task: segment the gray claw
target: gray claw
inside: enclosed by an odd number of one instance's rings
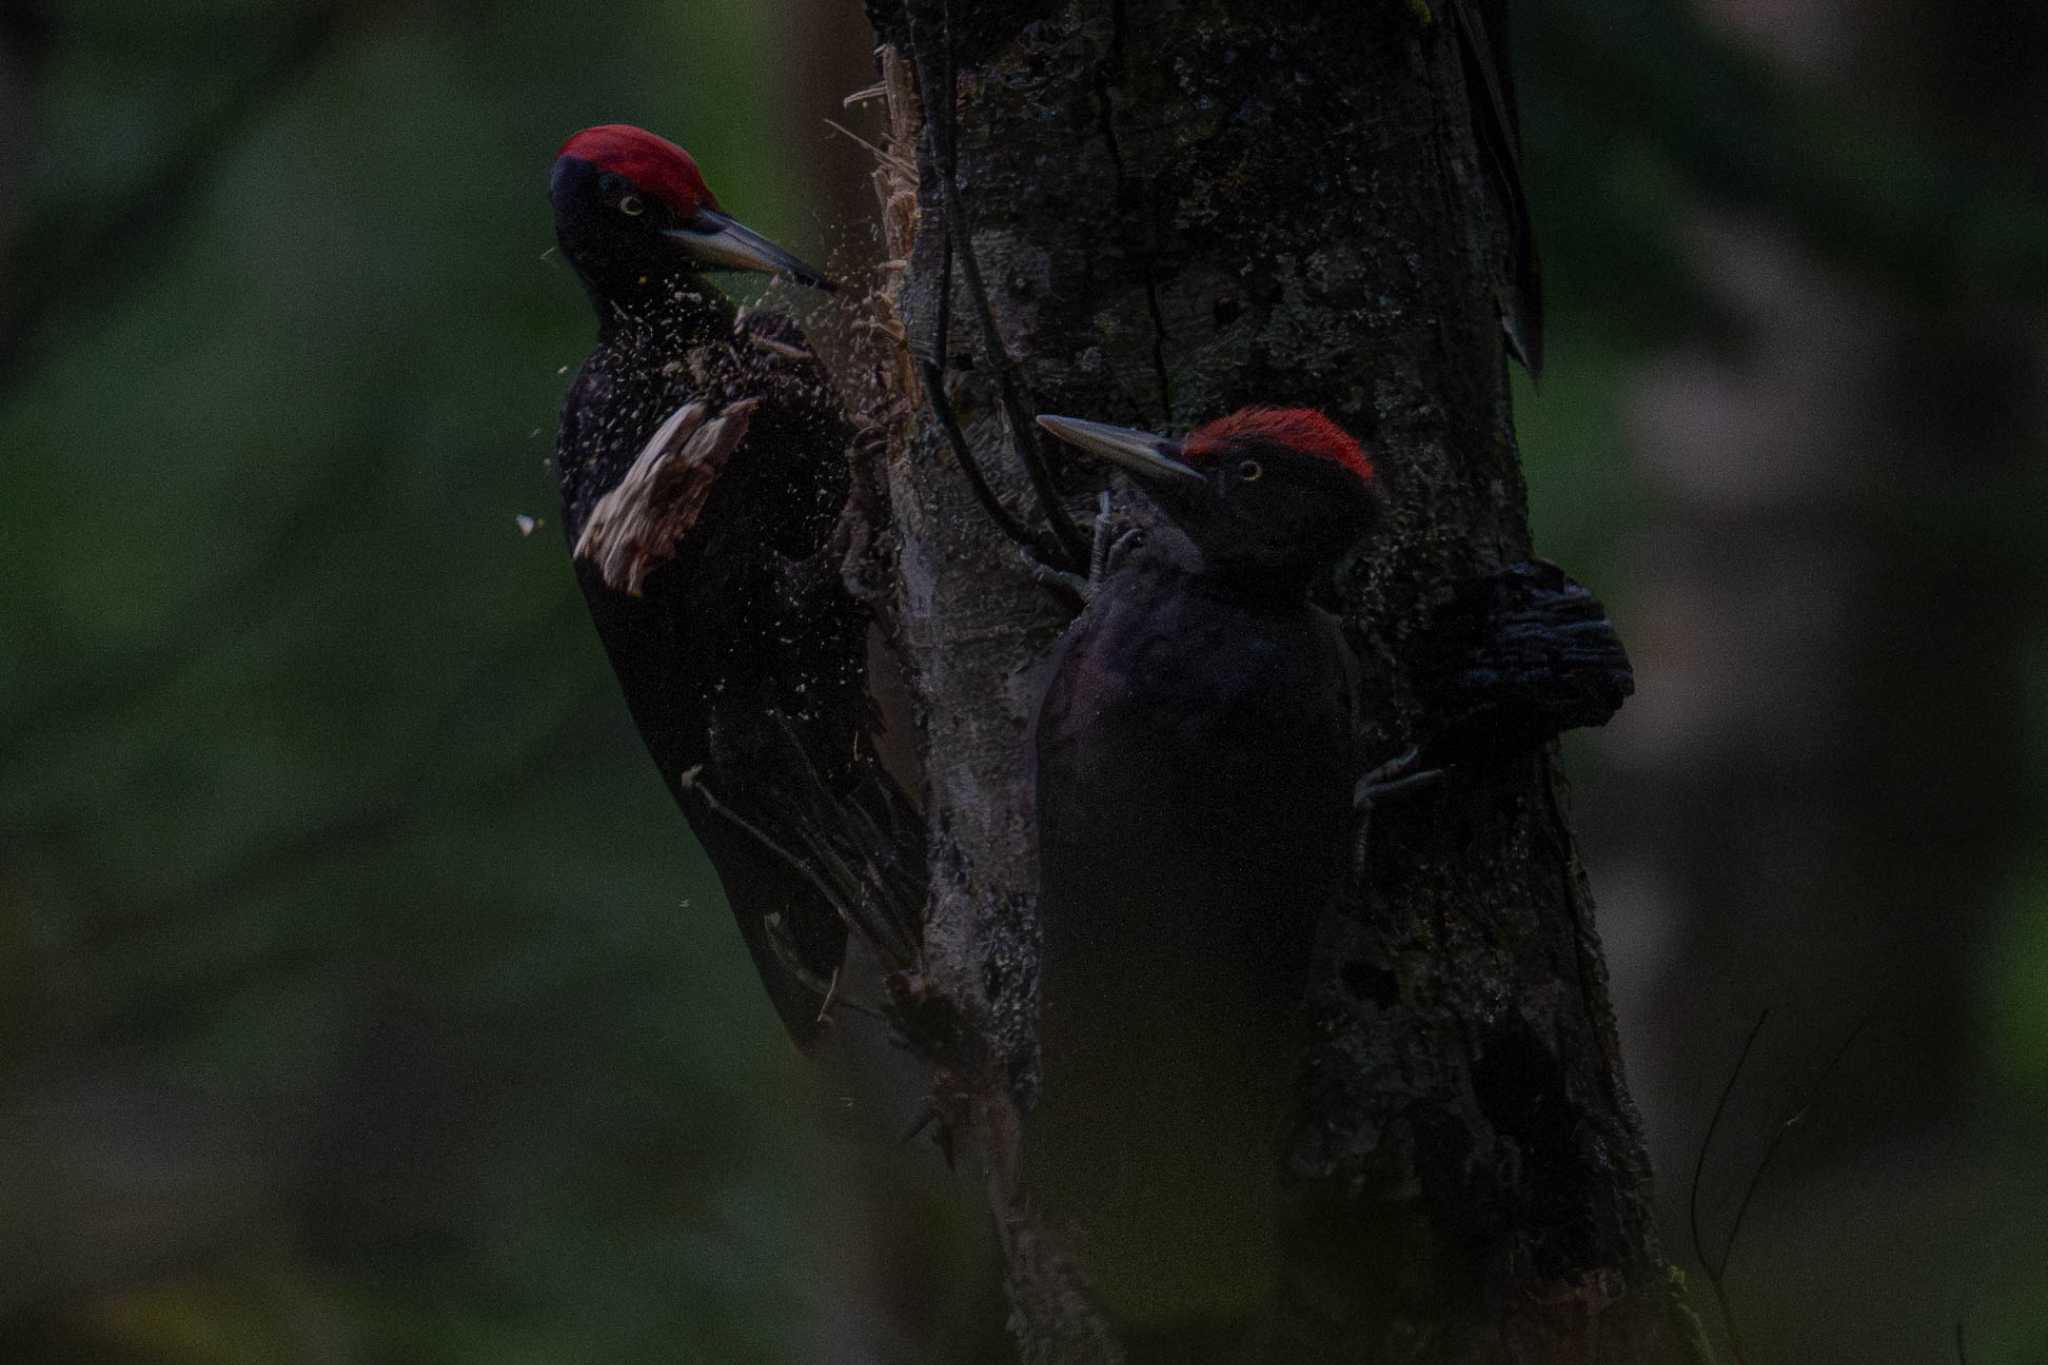
[[[1421,757],[1421,749],[1410,749],[1367,771],[1352,794],[1352,810],[1358,814],[1358,831],[1352,835],[1352,876],[1362,876],[1366,867],[1366,851],[1372,830],[1372,810],[1390,796],[1402,796],[1445,780],[1443,767],[1414,767]]]
[[[1390,798],[1402,796],[1442,780],[1446,774],[1443,768],[1416,768],[1420,758],[1420,748],[1412,747],[1396,757],[1371,769],[1361,777],[1354,791],[1354,811],[1357,817],[1353,851],[1354,869],[1362,871],[1365,865],[1372,816],[1378,804]]]
[[[1092,593],[1091,578],[1049,565],[1027,549],[1019,549],[1019,558],[1032,580],[1077,611],[1085,607]]]
[[[1032,579],[1078,611],[1091,600],[1095,590],[1122,558],[1143,541],[1144,527],[1128,525],[1114,510],[1108,490],[1099,494],[1094,522],[1088,573],[1084,576],[1047,564],[1028,550],[1022,551],[1022,559]]]
[[[1401,794],[1440,780],[1443,775],[1442,769],[1417,769],[1420,753],[1419,747],[1411,747],[1406,751],[1366,772],[1359,780],[1354,791],[1354,810],[1366,811],[1376,802],[1389,796]]]

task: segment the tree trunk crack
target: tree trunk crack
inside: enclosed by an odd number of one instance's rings
[[[1162,406],[1163,426],[1172,426],[1174,418],[1172,387],[1165,356],[1167,332],[1157,279],[1157,228],[1153,195],[1148,190],[1142,194],[1144,217],[1143,238],[1133,236],[1126,246],[1142,277],[1153,334],[1151,354]],[[1127,15],[1124,0],[1111,0],[1112,34],[1108,56],[1098,65],[1094,85],[1100,111],[1100,120],[1114,174],[1119,218],[1128,222],[1126,196],[1129,189],[1125,164],[1116,129],[1116,112],[1113,90],[1124,68]]]

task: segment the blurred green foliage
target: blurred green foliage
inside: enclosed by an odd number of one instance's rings
[[[775,94],[754,72],[771,18],[757,7],[624,3],[595,23],[567,8],[350,7],[316,58],[226,136],[178,211],[149,222],[141,262],[74,260],[60,308],[11,374],[0,422],[0,715],[0,959],[7,1105],[1,1112],[0,1357],[163,1361],[804,1359],[806,1161],[786,1112],[808,1083],[754,982],[713,880],[640,750],[574,592],[544,466],[564,371],[588,348],[588,306],[551,251],[544,181],[554,147],[576,126],[628,118],[683,136],[748,215],[805,245],[792,174],[757,134]],[[62,235],[112,220],[304,16],[297,7],[225,3],[59,9],[37,83],[27,218]],[[547,523],[522,538],[515,513]]]

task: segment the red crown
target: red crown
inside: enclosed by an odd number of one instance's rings
[[[1197,428],[1183,443],[1183,451],[1189,458],[1208,460],[1227,447],[1242,442],[1270,443],[1320,456],[1354,473],[1362,482],[1371,483],[1375,477],[1373,466],[1359,442],[1325,415],[1313,409],[1251,406]]]
[[[678,219],[687,220],[701,208],[717,208],[717,201],[705,183],[693,158],[677,144],[629,124],[607,124],[584,129],[571,136],[558,151],[557,158],[577,157],[603,170],[621,175],[643,191],[667,203]]]

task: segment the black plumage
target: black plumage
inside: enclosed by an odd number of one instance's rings
[[[577,577],[639,732],[716,869],[752,957],[791,1035],[807,1044],[844,952],[852,891],[820,871],[834,848],[869,845],[872,828],[914,829],[907,802],[876,764],[867,687],[868,616],[844,585],[835,528],[847,496],[854,427],[828,374],[793,321],[771,313],[742,314],[703,274],[710,268],[760,268],[820,283],[823,277],[723,215],[682,149],[637,129],[613,125],[580,132],[563,147],[551,181],[557,238],[597,309],[599,337],[564,398],[555,462]]]
[[[1027,1185],[1055,1228],[1078,1222],[1077,1251],[1106,1307],[1135,1322],[1243,1317],[1262,1301],[1277,1275],[1278,1174],[1302,1046],[1300,1008],[1319,917],[1342,885],[1358,760],[1355,674],[1337,622],[1308,601],[1312,580],[1373,527],[1381,502],[1370,465],[1354,441],[1317,413],[1250,409],[1177,441],[1066,419],[1040,419],[1057,434],[1132,470],[1165,517],[1108,568],[1059,645],[1037,716],[1034,741],[1039,848],[1041,1094],[1025,1134]]]

